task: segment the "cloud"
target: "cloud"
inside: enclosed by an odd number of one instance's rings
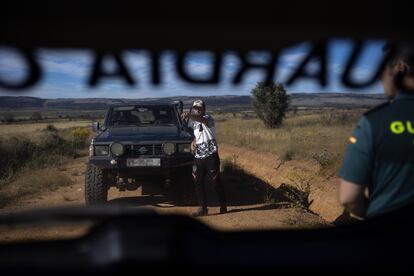
[[[41,62],[46,73],[55,74],[63,74],[68,76],[69,75],[79,77],[84,77],[90,71],[90,67],[85,66],[81,66],[78,64],[68,62],[64,63],[59,63],[52,60],[44,60]]]
[[[61,74],[63,75],[81,78],[86,77],[92,67],[93,57],[91,51],[64,51],[60,53],[55,51],[42,50],[37,53],[37,55],[39,62],[44,70],[46,74]]]

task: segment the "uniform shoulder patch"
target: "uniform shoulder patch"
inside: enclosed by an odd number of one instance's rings
[[[350,136],[349,138],[349,142],[352,144],[356,144],[358,140],[355,136]]]
[[[386,102],[385,102],[376,106],[368,111],[366,111],[363,115],[365,116],[370,115],[376,112],[381,110],[386,107],[390,105],[390,102],[388,101]]]

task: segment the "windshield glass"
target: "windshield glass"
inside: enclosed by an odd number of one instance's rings
[[[405,85],[414,83],[412,69],[413,52],[410,47],[402,56],[394,55],[392,62],[384,61],[389,54],[385,39],[358,41],[343,38],[320,41],[305,41],[293,44],[286,43],[275,49],[240,51],[236,49],[180,51],[171,49],[153,52],[149,49],[124,49],[119,52],[100,52],[93,49],[40,48],[32,52],[8,46],[0,46],[0,212],[46,207],[105,204],[124,204],[135,207],[148,207],[160,214],[181,214],[192,217],[218,230],[277,229],[333,227],[342,223],[349,223],[359,216],[368,219],[382,214],[396,206],[405,206],[414,201],[413,118],[412,94],[402,93],[395,83],[407,71]],[[348,197],[349,186],[354,188],[367,203],[362,212],[352,208],[355,198]],[[380,112],[392,98],[395,109]],[[384,192],[381,196],[371,196]]]
[[[159,125],[170,126],[174,126],[178,124],[177,117],[173,108],[169,106],[127,106],[123,107],[114,107],[108,119],[108,126],[155,126]]]

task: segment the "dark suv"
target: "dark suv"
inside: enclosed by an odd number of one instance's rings
[[[179,116],[182,111],[182,101],[169,104],[139,104],[110,106],[105,116],[103,124],[93,123],[93,130],[99,133],[92,139],[89,151],[89,158],[85,178],[85,199],[87,204],[102,203],[107,201],[109,187],[117,187],[120,191],[135,190],[142,185],[156,185],[152,183],[162,183],[174,189],[174,184],[191,179],[191,170],[193,162],[193,156],[190,148],[192,137]]]

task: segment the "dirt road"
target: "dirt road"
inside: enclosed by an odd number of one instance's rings
[[[268,153],[258,153],[221,144],[220,153],[221,158],[230,160],[249,174],[242,175],[228,176],[224,178],[229,202],[229,212],[225,214],[218,214],[218,207],[215,207],[216,198],[211,188],[208,189],[209,201],[214,206],[209,209],[210,215],[198,219],[215,229],[226,230],[238,230],[261,229],[322,227],[327,226],[341,213],[341,209],[336,202],[336,190],[335,179],[326,180],[320,180],[311,183],[311,192],[308,200],[313,201],[309,208],[311,212],[302,209],[287,203],[279,186],[289,178],[293,171],[303,175],[315,173],[319,170],[318,165],[310,162],[289,161],[281,164],[275,155]],[[63,172],[72,179],[73,184],[69,186],[60,188],[55,191],[24,197],[3,209],[2,212],[36,208],[46,208],[54,206],[84,205],[84,175],[87,157],[76,159],[62,168]],[[198,207],[181,204],[168,196],[160,195],[142,195],[141,190],[129,192],[120,192],[112,187],[109,192],[109,203],[119,202],[126,203],[132,206],[149,206],[155,209],[158,213],[163,214],[177,213],[186,215],[190,215]]]

